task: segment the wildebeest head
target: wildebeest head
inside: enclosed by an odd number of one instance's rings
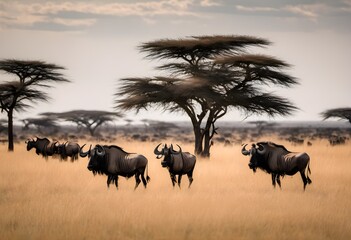
[[[36,141],[32,138],[30,139],[29,139],[26,141],[25,142],[27,145],[27,151],[30,151],[33,147],[34,149]]]
[[[264,155],[266,151],[262,143],[257,143],[257,147],[256,144],[252,144],[252,145],[251,149],[247,150],[246,149],[247,144],[244,145],[241,151],[243,155],[247,155],[251,157],[250,158],[249,165],[248,163],[249,168],[253,170],[253,172],[256,172],[256,170],[264,161]]]
[[[96,145],[93,149],[89,149],[89,153],[85,153],[83,154],[88,154],[90,159],[87,167],[89,171],[92,171],[95,176],[96,173],[101,174],[104,172],[104,168],[106,161],[106,152],[103,146],[99,145]]]
[[[170,167],[172,163],[173,159],[172,158],[172,154],[177,154],[181,153],[182,149],[181,148],[177,143],[178,148],[179,146],[179,151],[174,151],[172,143],[171,145],[168,149],[167,144],[165,144],[161,151],[159,150],[158,149],[161,144],[162,143],[158,144],[154,150],[154,154],[157,155],[157,159],[163,158],[161,157],[164,156],[163,160],[161,162],[162,167]]]
[[[58,151],[59,143],[58,141],[55,141],[52,146],[52,150],[54,154],[58,154],[58,153],[59,149]]]

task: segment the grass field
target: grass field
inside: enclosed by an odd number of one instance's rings
[[[156,143],[122,142],[116,143],[127,151],[142,153],[149,159],[149,173],[151,180],[146,190],[141,186],[134,192],[134,178],[127,180],[120,178],[118,192],[113,186],[107,189],[105,176],[95,176],[87,170],[87,158],[80,159],[76,162],[61,162],[57,159],[50,158],[46,160],[36,155],[34,151],[27,152],[24,144],[15,144],[15,152],[8,153],[5,145],[0,145],[0,239],[351,239],[351,142],[341,146],[330,147],[326,141],[315,141],[312,146],[295,146],[282,142],[291,151],[305,151],[311,156],[312,184],[308,185],[304,193],[300,175],[282,178],[282,190],[272,188],[270,175],[258,170],[255,175],[247,166],[249,158],[240,154],[240,145],[225,147],[220,144],[213,146],[211,160],[198,160],[194,174],[194,181],[191,189],[187,189],[188,179],[184,175],[181,189],[172,187],[167,170],[162,168],[160,162],[152,153]],[[192,145],[182,144],[183,150],[192,150]]]

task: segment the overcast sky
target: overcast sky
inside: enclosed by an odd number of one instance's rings
[[[287,97],[301,110],[285,120],[321,120],[319,113],[327,109],[341,107],[351,107],[351,79],[349,74],[351,67],[351,0],[324,0],[320,1],[286,0],[248,0],[244,1],[208,0],[165,0],[161,1],[135,0],[112,1],[108,0],[70,1],[55,1],[33,0],[14,1],[0,0],[0,59],[40,60],[61,65],[67,69],[63,72],[73,83],[58,85],[50,91],[52,99],[49,103],[40,103],[27,113],[16,113],[16,118],[34,117],[41,112],[52,111],[57,112],[78,109],[95,109],[113,111],[113,95],[116,91],[119,79],[129,77],[140,77],[158,75],[154,68],[157,63],[144,59],[144,55],[138,52],[137,46],[143,42],[165,38],[181,38],[194,35],[212,35],[217,34],[240,35],[249,35],[266,38],[274,44],[264,49],[254,49],[254,53],[262,53],[272,55],[284,60],[294,66],[288,72],[298,79],[301,84],[290,89],[274,89],[275,93]],[[147,112],[129,112],[127,117],[136,119],[151,118],[157,120],[189,120],[185,115],[154,111]],[[236,110],[231,110],[223,120],[243,120],[246,116]],[[267,116],[255,116],[247,119],[255,119],[267,120]],[[9,78],[3,74],[0,74],[0,83]]]

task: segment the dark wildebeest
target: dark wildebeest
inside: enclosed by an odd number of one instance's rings
[[[178,186],[180,187],[182,175],[187,174],[189,181],[189,188],[193,181],[193,177],[192,177],[196,161],[196,157],[188,152],[182,152],[181,146],[177,145],[179,147],[179,151],[174,150],[172,145],[168,148],[166,143],[161,151],[157,148],[162,144],[160,143],[154,150],[154,154],[157,155],[157,159],[164,157],[161,163],[161,165],[169,170],[170,175],[173,187],[174,187],[176,182],[177,184],[176,175],[178,175]]]
[[[25,143],[27,144],[27,151],[29,151],[33,148],[37,149],[36,150],[36,154],[40,155],[40,154],[45,157],[47,157],[46,150],[46,146],[51,142],[46,138],[40,138],[36,137],[36,140],[32,139],[32,138],[27,140]]]
[[[58,153],[58,142],[56,141],[52,142],[49,142],[44,148],[44,153],[46,157],[49,156],[56,156],[54,155]]]
[[[118,176],[129,178],[135,175],[136,184],[134,189],[136,189],[141,182],[140,175],[145,189],[147,186],[147,182],[151,181],[147,171],[147,167],[148,161],[146,157],[140,154],[130,153],[125,152],[122,148],[112,145],[111,146],[103,145],[105,146],[97,145],[92,149],[91,148],[86,152],[82,152],[85,143],[80,150],[80,156],[83,157],[89,156],[88,169],[94,173],[92,174],[105,174],[108,176],[107,181],[107,186],[114,182],[117,189],[118,189]],[[144,175],[146,169],[146,180]]]
[[[307,153],[296,153],[288,151],[284,146],[280,145],[270,142],[259,142],[256,144],[252,144],[252,148],[250,150],[246,150],[247,143],[242,147],[242,154],[251,156],[249,164],[249,168],[255,172],[257,168],[259,168],[268,173],[272,175],[272,183],[275,188],[276,180],[278,184],[281,188],[280,176],[289,175],[293,175],[299,172],[302,178],[305,190],[306,185],[312,183],[311,179],[309,178],[308,173],[311,173],[309,165],[310,158]]]
[[[58,153],[63,161],[67,159],[67,157],[71,157],[71,161],[73,162],[73,161],[78,159],[78,156],[80,151],[80,147],[78,143],[70,142],[65,142],[67,143],[59,144],[58,147]]]

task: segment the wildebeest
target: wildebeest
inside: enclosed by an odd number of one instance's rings
[[[49,156],[56,156],[54,155],[58,153],[58,141],[53,141],[55,142],[49,142],[44,148],[44,153],[46,157]]]
[[[78,156],[80,151],[80,147],[78,143],[70,142],[65,142],[67,143],[59,144],[58,147],[58,152],[57,152],[60,156],[62,160],[66,160],[68,158],[66,157],[71,157],[71,161],[73,162],[73,161],[78,159]]]
[[[147,171],[147,167],[148,161],[146,157],[140,154],[130,153],[125,152],[122,148],[114,145],[106,146],[97,145],[92,149],[91,148],[86,152],[83,151],[85,144],[80,148],[80,156],[83,157],[89,156],[88,170],[92,171],[94,175],[97,174],[105,174],[108,176],[107,181],[107,186],[114,182],[117,189],[118,189],[118,176],[122,176],[127,178],[135,176],[136,184],[134,189],[136,189],[141,182],[140,175],[145,189],[147,186],[147,182],[151,181]],[[146,170],[146,178],[144,177],[145,172]]]
[[[27,151],[29,151],[33,148],[37,149],[36,150],[36,154],[40,155],[40,154],[45,157],[49,156],[46,153],[46,147],[50,142],[50,140],[46,138],[42,138],[36,137],[36,140],[32,139],[34,138],[29,139],[25,142],[27,145]]]
[[[162,161],[161,160],[161,165],[169,170],[170,175],[173,187],[174,187],[176,182],[177,184],[176,175],[178,175],[178,185],[180,188],[182,175],[187,174],[189,181],[189,188],[193,181],[193,173],[196,161],[196,157],[188,152],[182,152],[181,146],[177,145],[179,147],[179,151],[175,151],[172,144],[168,149],[167,144],[165,144],[161,151],[157,148],[162,144],[160,143],[154,150],[154,154],[157,155],[157,159],[164,157]]]
[[[296,153],[288,151],[284,146],[280,145],[270,142],[259,142],[252,145],[251,150],[246,150],[247,143],[242,147],[242,154],[251,156],[249,164],[249,168],[255,172],[257,168],[259,168],[268,173],[272,175],[272,183],[275,188],[276,180],[278,184],[281,188],[280,176],[289,175],[293,175],[299,172],[303,181],[304,188],[305,190],[306,185],[312,183],[311,179],[309,178],[308,173],[311,173],[309,165],[310,158],[307,153]]]

